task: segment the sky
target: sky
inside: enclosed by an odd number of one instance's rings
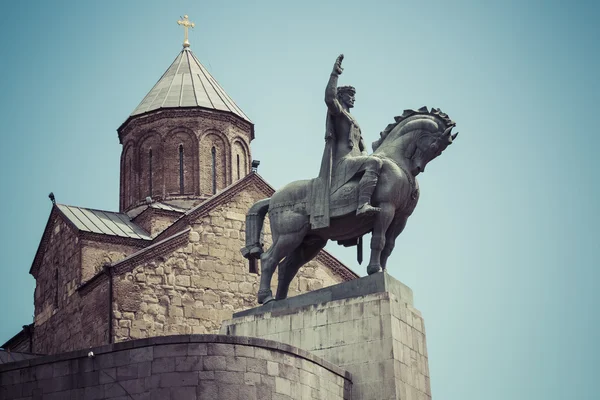
[[[0,149],[0,208],[3,212],[0,235],[0,343],[6,341],[32,320],[34,280],[28,273],[52,206],[47,194],[53,191],[58,203],[118,211],[120,145],[116,131],[182,49],[183,31],[175,22],[185,13],[197,26],[189,32],[192,51],[255,124],[256,138],[252,144],[252,157],[261,161],[259,173],[276,189],[291,181],[317,176],[322,151],[325,119],[324,89],[337,55],[345,54],[340,84],[356,86],[355,115],[367,143],[371,143],[394,117],[407,108],[438,107],[456,121],[459,138],[419,176],[421,198],[387,265],[390,274],[413,289],[416,307],[425,319],[433,397],[447,400],[596,399],[597,361],[600,356],[599,332],[600,202],[597,153],[600,142],[596,120],[600,103],[599,3],[595,2],[533,1],[312,1],[110,1],[12,2],[4,6],[0,33]],[[359,274],[366,275],[366,265],[356,264],[354,248],[345,249],[330,243],[326,248]]]

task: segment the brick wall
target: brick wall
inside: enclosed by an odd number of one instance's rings
[[[232,145],[231,169],[232,173],[232,181],[234,182],[244,177],[250,172],[251,162],[249,158],[250,151],[247,147],[246,143],[240,140],[235,140]]]
[[[212,335],[199,335],[156,338],[123,343],[92,349],[94,358],[88,357],[88,350],[0,365],[0,385],[3,389],[2,398],[7,400],[60,399],[78,398],[95,399],[159,398],[166,400],[192,400],[200,399],[223,400],[263,400],[322,399],[335,400],[350,399],[352,387],[351,375],[342,369],[298,348],[262,339]]]
[[[163,143],[165,154],[164,160],[165,176],[164,176],[166,195],[195,195],[198,191],[198,179],[197,175],[198,171],[198,141],[196,136],[193,131],[183,130],[171,132],[164,138],[164,143]],[[183,172],[183,192],[181,192],[181,176],[180,172]]]
[[[215,148],[215,180],[218,191],[237,180],[239,163],[240,178],[249,173],[251,160],[250,145],[252,126],[238,118],[217,111],[193,110],[163,110],[135,118],[119,131],[123,147],[121,162],[120,209],[126,211],[140,204],[150,193],[150,150],[152,150],[152,198],[163,200],[173,198],[208,196],[213,195],[213,162],[212,149]],[[180,172],[179,145],[183,145],[184,193],[180,192]]]

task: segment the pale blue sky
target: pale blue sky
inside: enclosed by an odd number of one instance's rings
[[[324,87],[337,54],[345,53],[344,72],[339,82],[358,88],[354,112],[368,144],[405,108],[439,107],[456,121],[459,139],[419,177],[422,198],[391,258],[389,272],[414,290],[416,306],[425,317],[433,396],[445,400],[596,399],[599,314],[599,202],[597,150],[600,144],[596,118],[600,104],[598,2],[387,1],[254,1],[131,1],[14,2],[4,5],[0,35],[0,113],[1,117],[0,208],[5,213],[0,226],[0,342],[8,339],[32,319],[34,281],[28,272],[51,208],[47,194],[53,190],[59,203],[117,211],[120,150],[116,130],[179,53],[183,34],[175,21],[186,12],[197,27],[190,33],[191,49],[257,126],[252,155],[261,162],[259,173],[277,189],[292,180],[312,177],[318,172],[325,123]],[[365,267],[356,265],[354,251],[330,244],[327,248],[362,275]]]

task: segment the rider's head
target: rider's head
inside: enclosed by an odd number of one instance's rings
[[[354,106],[355,96],[356,91],[354,87],[350,86],[342,86],[337,88],[337,92],[338,100],[349,108],[351,108]]]

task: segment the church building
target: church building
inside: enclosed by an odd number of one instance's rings
[[[34,321],[1,346],[7,351],[50,355],[138,339],[173,335],[217,334],[223,320],[231,318],[233,313],[257,306],[258,273],[250,270],[239,250],[244,246],[245,214],[252,204],[273,194],[275,190],[253,169],[251,143],[255,136],[254,124],[211,75],[192,51],[186,38],[184,46],[154,86],[117,130],[122,149],[120,164],[120,189],[118,211],[97,210],[54,202],[38,248],[29,271],[36,280]],[[290,296],[354,279],[358,276],[324,250],[300,271],[290,286]],[[265,223],[265,246],[270,246],[270,230]]]

